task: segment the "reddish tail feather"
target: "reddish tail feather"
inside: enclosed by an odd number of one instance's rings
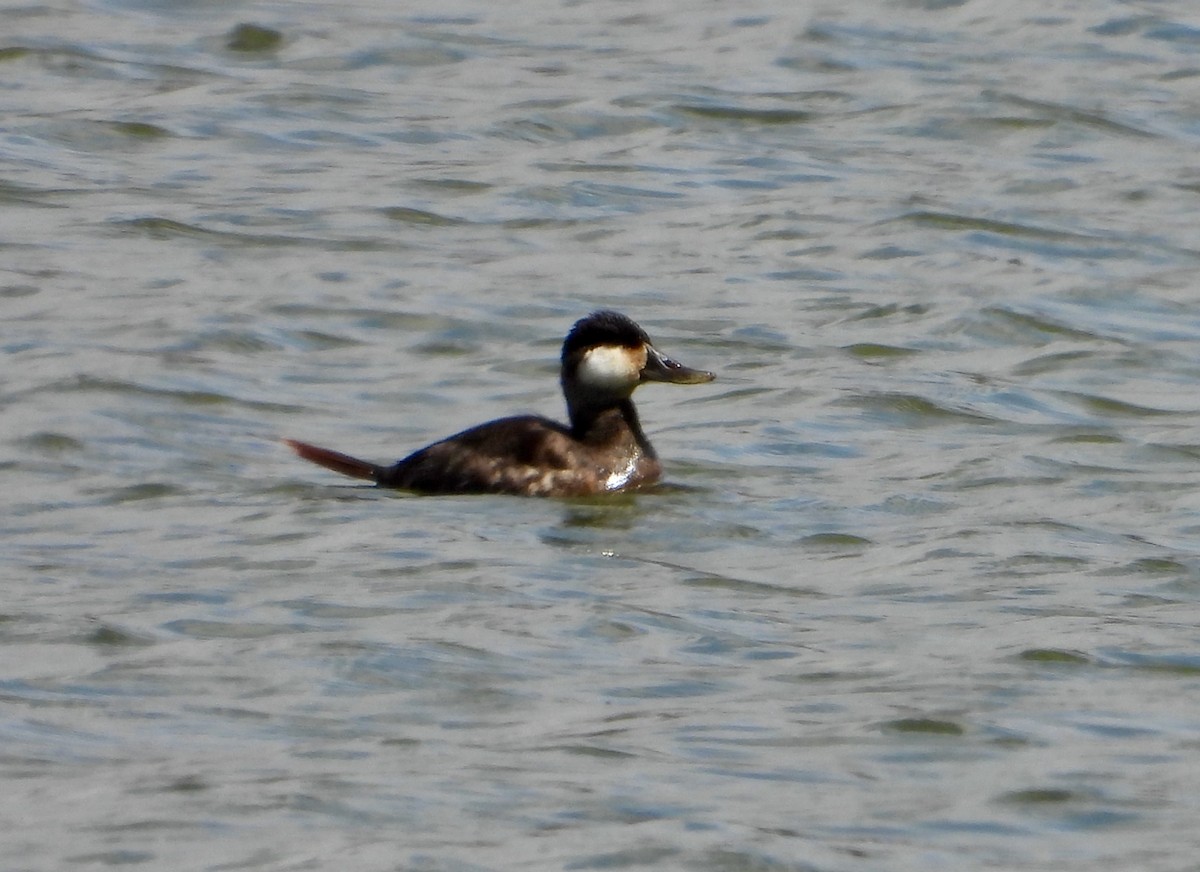
[[[350,477],[375,481],[382,468],[374,464],[334,451],[292,439],[284,439],[283,442],[287,445],[300,457],[313,463]]]

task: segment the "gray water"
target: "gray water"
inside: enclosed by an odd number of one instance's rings
[[[287,3],[36,0],[0,8],[0,573],[0,865],[7,870],[964,870],[1187,870],[1200,848],[1200,10],[1191,2],[707,2],[703,0]],[[555,355],[570,323],[601,305],[627,311],[674,357],[720,374],[711,386],[643,388],[639,406],[672,484],[649,494],[589,501],[411,497],[367,489],[291,457],[276,440],[289,435],[385,462],[479,420],[527,410],[561,417]]]

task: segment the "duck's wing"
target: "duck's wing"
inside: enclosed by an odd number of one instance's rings
[[[437,494],[478,493],[533,495],[572,495],[597,492],[590,480],[597,477],[587,458],[587,449],[571,436],[566,427],[549,419],[533,416],[519,416],[495,421],[475,427],[422,449],[379,474],[377,481],[384,486]]]

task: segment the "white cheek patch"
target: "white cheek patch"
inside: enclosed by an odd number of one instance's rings
[[[623,347],[603,346],[587,351],[580,363],[577,372],[577,376],[580,382],[590,387],[611,390],[627,389],[637,384],[640,377],[640,367],[634,359],[634,351]]]

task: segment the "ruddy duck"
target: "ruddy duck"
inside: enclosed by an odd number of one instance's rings
[[[299,441],[284,440],[300,457],[345,475],[376,482],[380,486],[433,494],[504,494],[569,497],[626,491],[650,485],[659,480],[663,466],[641,428],[631,396],[637,385],[652,381],[687,385],[713,381],[714,373],[688,368],[656,351],[645,331],[631,319],[614,311],[598,311],[577,322],[564,341],[561,357],[561,384],[567,403],[570,426],[533,414],[504,418],[473,427],[422,449],[390,466],[378,465]]]

